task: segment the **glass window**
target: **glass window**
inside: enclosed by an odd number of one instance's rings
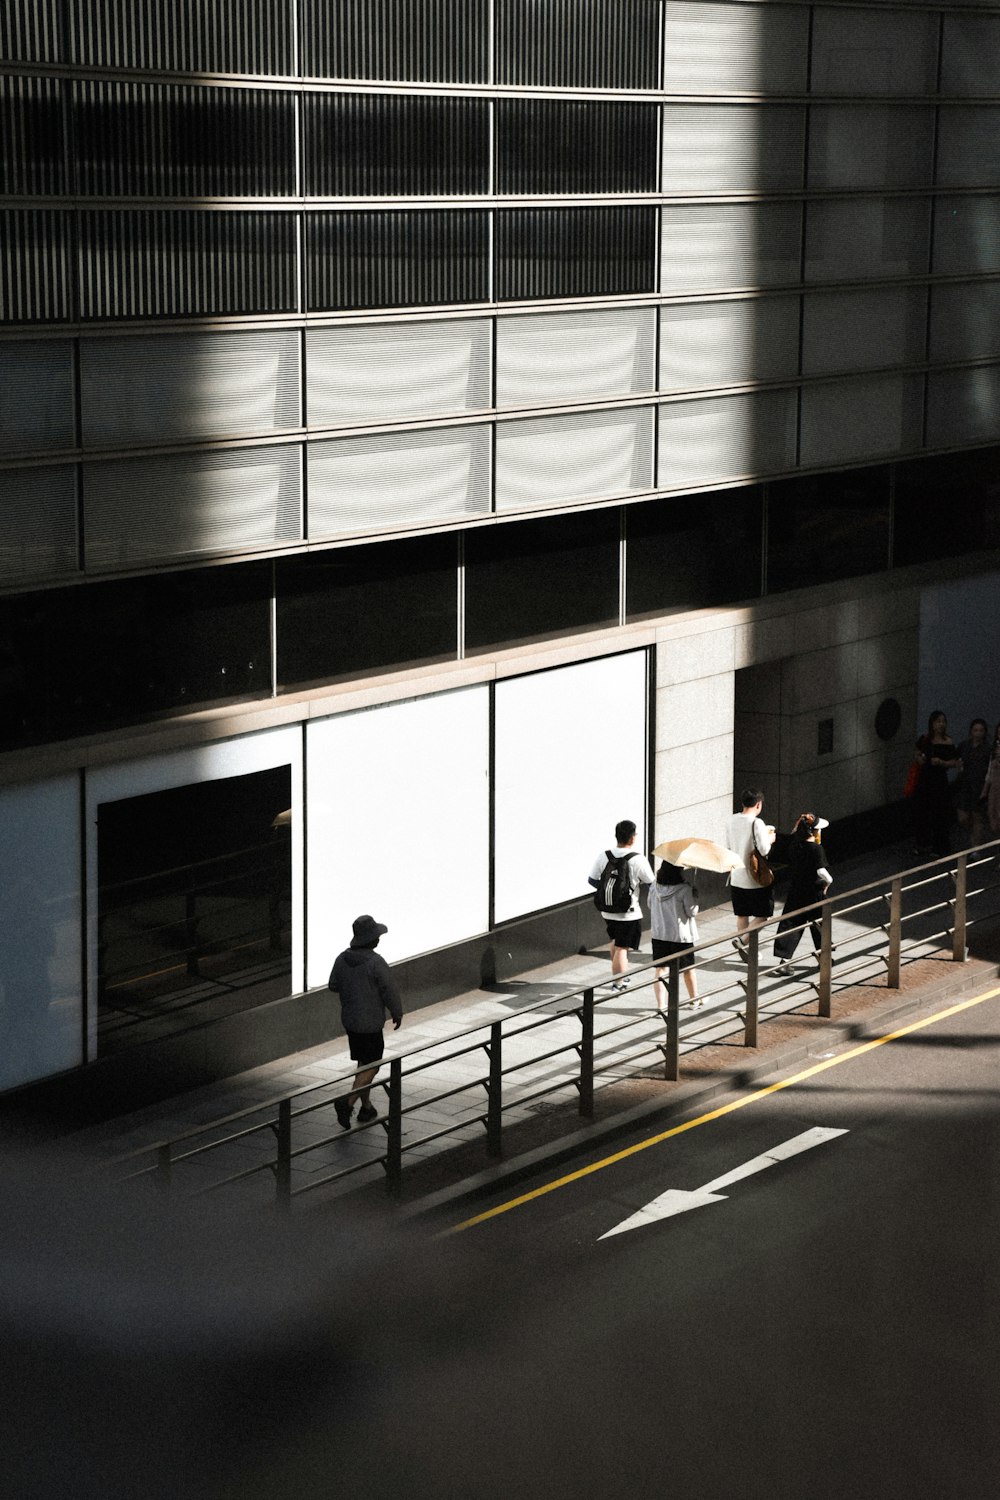
[[[934,211],[934,231],[933,268],[934,274],[995,271],[1000,270],[1000,196],[942,196],[936,199]]]
[[[663,489],[691,487],[787,470],[796,467],[797,392],[793,390],[766,390],[663,404],[659,417],[658,486]]]
[[[698,205],[668,204],[662,210],[661,290],[668,292],[739,290],[800,282],[802,208],[797,204],[722,203]]]
[[[412,525],[433,519],[451,519],[490,512],[492,432],[488,426],[475,425],[343,439],[311,444],[308,450],[308,535],[314,540],[347,531],[375,530]]]
[[[496,105],[497,192],[516,194],[653,192],[657,186],[657,113],[655,105],[588,101],[499,99]]]
[[[310,311],[362,308],[426,306],[486,301],[489,297],[489,215],[481,210],[400,210],[312,213],[306,220],[308,305]]]
[[[664,9],[665,55],[663,89],[670,94],[756,93],[765,95],[804,93],[806,83],[809,13],[801,6],[720,3],[716,0],[673,0]]]
[[[83,338],[80,351],[83,447],[138,446],[204,438],[267,434],[300,426],[300,335],[292,330],[256,332],[160,334],[118,338]]]
[[[936,166],[936,182],[950,186],[992,186],[1000,183],[1000,147],[996,141],[1000,124],[1000,105],[949,105],[940,108]]]
[[[990,447],[971,452],[924,458],[900,464],[896,469],[894,516],[894,564],[900,566],[1000,546],[1000,447]]]
[[[969,369],[930,372],[928,376],[927,407],[927,446],[934,447],[987,442],[1000,437],[1000,366],[983,366]]]
[[[887,375],[804,386],[802,390],[800,461],[803,466],[856,462],[913,450],[921,446],[923,403],[923,376]]]
[[[810,202],[806,207],[806,251],[805,274],[807,281],[833,281],[926,275],[929,239],[929,204],[927,199],[866,198]]]
[[[793,378],[798,374],[800,299],[793,296],[734,299],[663,306],[660,311],[660,388],[667,391],[682,391],[754,381]]]
[[[304,107],[306,195],[315,197],[422,196],[477,194],[487,192],[489,169],[489,105],[481,100],[421,96],[328,94],[305,94]]]
[[[813,104],[810,113],[808,186],[815,189],[924,186],[931,182],[934,109],[928,106]]]
[[[308,422],[313,427],[358,424],[430,416],[444,416],[491,407],[492,323],[489,319],[457,319],[354,325],[307,330]]]
[[[923,362],[926,332],[926,290],[922,288],[889,288],[859,291],[840,291],[808,294],[804,300],[803,323],[803,374],[816,374]]]
[[[0,598],[0,743],[7,748],[102,731],[119,725],[144,722],[158,715],[246,697],[265,696],[270,693],[270,564],[246,564],[37,592]]]
[[[12,453],[75,447],[73,346],[70,340],[18,340],[0,342],[0,452]]]
[[[890,471],[888,467],[797,477],[768,485],[767,560],[767,592],[781,591],[877,571],[888,566],[890,502]]]
[[[761,595],[762,525],[762,491],[755,486],[707,493],[669,497],[629,506],[626,512],[627,557],[626,582],[628,619],[674,610],[718,605]]]
[[[487,83],[489,47],[489,0],[336,0],[303,0],[301,7],[304,75],[322,79],[362,79],[424,82]]]
[[[946,11],[943,18],[944,24],[941,75],[941,92],[947,95],[996,97],[1000,92],[1000,16],[974,16],[967,14],[950,14]]]
[[[457,540],[453,534],[342,548],[278,560],[276,566],[278,682],[281,690],[433,661],[453,659],[457,652]]]
[[[530,640],[619,623],[620,511],[612,508],[473,529],[465,533],[465,628],[467,652],[479,652]]]
[[[496,430],[496,506],[499,511],[566,501],[609,497],[652,488],[653,410],[649,408],[591,412],[501,423]]]
[[[936,90],[936,72],[938,17],[932,12],[863,10],[859,8],[839,9],[818,6],[814,11],[810,86],[813,92],[822,94],[881,95],[933,94]]]
[[[619,207],[501,210],[496,215],[497,296],[499,300],[595,296],[647,292],[655,290],[655,237],[658,214],[656,208]]]
[[[545,0],[497,0],[497,80],[500,84],[627,89],[656,89],[659,85],[658,50],[659,0]]]
[[[663,161],[662,190],[667,193],[699,193],[738,191],[768,192],[800,189],[803,185],[805,110],[798,106],[752,105],[667,104],[663,108]]]
[[[0,529],[0,581],[13,585],[76,572],[78,568],[77,469],[72,464],[0,471],[0,501],[3,513],[3,525]]]
[[[934,286],[931,291],[930,359],[943,361],[967,359],[1000,355],[1000,281]]]

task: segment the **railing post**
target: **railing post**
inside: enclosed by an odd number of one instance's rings
[[[818,1003],[818,1015],[822,1018],[830,1018],[832,1014],[832,906],[828,903],[822,908],[821,923],[821,943],[819,955]]]
[[[161,1192],[166,1193],[170,1191],[172,1180],[172,1145],[168,1143],[156,1148],[156,1159],[155,1182],[157,1187]]]
[[[583,992],[583,1003],[580,1013],[581,1029],[579,1094],[579,1114],[588,1119],[593,1119],[594,1113],[594,989],[590,987]]]
[[[887,987],[898,989],[900,985],[902,898],[902,876],[894,877],[891,884],[887,968]]]
[[[749,932],[748,936],[746,1001],[744,1045],[749,1048],[757,1048],[759,973],[759,948],[760,928],[754,927]]]
[[[487,1151],[491,1157],[500,1158],[503,1152],[502,1139],[502,1022],[497,1021],[491,1024],[488,1052],[489,1058],[488,1102],[487,1121]]]
[[[390,1060],[390,1076],[388,1090],[386,1177],[387,1192],[397,1197],[401,1190],[402,1160],[402,1058],[395,1057]]]
[[[967,891],[967,853],[963,852],[958,855],[955,877],[956,885],[954,903],[954,919],[952,939],[952,957],[955,962],[966,962],[966,913]]]
[[[664,1076],[667,1081],[678,1081],[679,1075],[680,970],[678,960],[668,964],[667,981],[667,1030],[664,1057]]]
[[[292,1102],[290,1097],[279,1101],[278,1107],[276,1173],[276,1196],[279,1209],[288,1213],[291,1206],[291,1170]]]

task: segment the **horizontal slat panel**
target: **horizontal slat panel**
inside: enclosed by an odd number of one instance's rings
[[[935,361],[1000,355],[1000,282],[934,286],[931,290],[930,358]]]
[[[165,334],[124,338],[83,339],[81,346],[81,388],[84,447],[136,446],[204,438],[267,434],[300,425],[299,335],[292,330],[267,332]]]
[[[489,513],[491,429],[484,425],[415,433],[395,433],[310,444],[308,451],[309,475],[309,535],[311,540],[345,531],[401,526]]]
[[[658,50],[659,0],[550,0],[542,6],[535,0],[497,0],[497,82],[508,84],[594,88],[655,89],[659,84]]]
[[[664,89],[670,93],[706,94],[724,92],[747,92],[772,94],[804,92],[807,70],[809,11],[803,6],[721,3],[717,0],[672,0],[664,9]]]
[[[906,95],[935,93],[936,87],[938,16],[931,12],[907,11],[894,8],[885,11],[817,6],[814,13],[812,49],[811,89],[818,93],[860,95]]]
[[[963,443],[995,443],[1000,437],[1000,367],[991,366],[960,370],[932,372],[928,375],[927,445],[932,447]]]
[[[0,193],[7,195],[60,194],[66,191],[60,85],[52,80],[14,78],[0,78]]]
[[[810,113],[808,186],[812,188],[879,188],[929,185],[931,180],[934,109],[930,106],[813,104]]]
[[[0,343],[0,452],[13,453],[52,448],[72,448],[75,444],[73,346],[70,340],[17,340]]]
[[[315,94],[305,96],[306,191],[309,196],[329,197],[467,195],[487,192],[489,182],[489,106],[484,100],[381,95]]]
[[[805,110],[795,106],[681,104],[663,106],[663,165],[662,188],[666,193],[741,191],[763,192],[801,189],[803,184]]]
[[[89,65],[181,72],[281,75],[291,73],[294,0],[183,0],[72,0],[70,8],[73,19],[76,61]]]
[[[920,275],[927,272],[930,213],[927,199],[888,199],[872,198],[808,203],[806,213],[806,252],[805,275],[808,281],[830,281]]]
[[[665,405],[660,412],[658,486],[665,488],[701,485],[747,476],[787,471],[795,466],[797,393],[793,390],[754,392]]]
[[[301,7],[303,67],[306,77],[430,82],[479,83],[488,81],[489,27],[489,0],[335,0],[304,0]]]
[[[575,100],[501,100],[496,105],[497,192],[516,194],[653,192],[657,186],[657,113],[655,105]]]
[[[744,381],[794,378],[798,373],[799,327],[799,297],[770,297],[662,307],[661,311],[660,386],[665,392],[739,383]]]
[[[0,471],[0,511],[4,519],[0,532],[0,580],[8,584],[28,583],[75,572],[78,566],[76,474],[73,465],[61,465],[49,468]]]
[[[647,490],[652,486],[653,411],[649,409],[582,413],[499,424],[497,431],[496,480],[498,511],[565,501],[591,499]]]
[[[69,217],[59,210],[9,210],[0,213],[0,322],[11,323],[65,321],[73,316],[74,309],[69,266]]]
[[[558,403],[650,391],[654,386],[655,313],[648,308],[625,308],[564,313],[525,314],[497,320],[497,405],[504,406]]]
[[[793,284],[800,280],[801,207],[796,204],[716,204],[708,205],[666,205],[662,212],[662,290],[666,292],[697,290],[751,289],[770,285]]]
[[[893,375],[802,387],[800,461],[805,466],[838,463],[858,463],[868,459],[881,459],[920,447],[923,397],[923,375],[897,376]]]
[[[104,319],[294,311],[296,306],[296,218],[290,213],[147,210],[143,211],[84,211],[80,216],[81,308],[84,319]]]
[[[803,345],[803,374],[818,374],[883,367],[895,364],[920,363],[924,358],[926,331],[926,289],[909,287],[809,294],[804,300]]]
[[[956,105],[942,106],[939,112],[939,127],[936,180],[939,184],[950,186],[994,186],[1000,183],[1000,104],[968,106]]]
[[[550,297],[577,297],[636,293],[654,290],[657,211],[651,207],[619,207],[501,210],[496,214],[496,293],[499,300],[517,300]]]
[[[307,218],[308,311],[345,309],[439,305],[488,300],[489,294],[489,219],[482,210],[403,210],[315,213]]]
[[[941,89],[944,94],[963,96],[974,95],[987,96],[1000,94],[1000,16],[977,16],[945,13],[941,74]]]
[[[447,415],[491,406],[492,322],[485,319],[449,319],[308,330],[307,339],[308,402],[307,419],[311,426]]]
[[[157,458],[118,460],[84,465],[84,522],[86,567],[95,570],[125,568],[169,558],[209,552],[237,552],[248,547],[294,541],[301,537],[300,448],[289,445],[248,450],[168,455]]]

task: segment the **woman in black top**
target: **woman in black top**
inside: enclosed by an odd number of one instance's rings
[[[948,854],[950,846],[951,803],[948,771],[958,765],[959,753],[947,732],[947,721],[944,713],[937,709],[929,716],[927,732],[916,741],[916,759],[920,769],[916,788],[912,799],[916,840],[917,856]]]
[[[791,878],[783,910],[796,915],[782,916],[774,943],[774,953],[781,961],[776,970],[778,974],[787,975],[791,973],[789,962],[797,947],[805,925],[809,926],[814,948],[818,952],[821,945],[820,910],[811,904],[824,897],[832,881],[822,848],[816,841],[816,835],[825,822],[812,813],[802,813],[794,826],[788,856]]]
[[[987,820],[984,790],[991,757],[991,748],[988,738],[988,725],[984,719],[976,718],[970,722],[968,738],[957,747],[962,768],[954,786],[955,802],[959,823],[969,830],[971,844],[975,845],[987,839]]]

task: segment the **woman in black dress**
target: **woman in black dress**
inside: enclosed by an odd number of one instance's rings
[[[782,916],[774,943],[774,955],[781,960],[775,972],[786,976],[792,973],[790,963],[806,925],[809,926],[814,948],[818,953],[821,945],[820,910],[812,904],[823,898],[832,882],[832,876],[826,866],[824,852],[816,840],[817,834],[827,823],[812,813],[802,813],[794,825],[788,857],[792,877],[782,911],[796,915]]]
[[[918,781],[912,799],[917,856],[941,856],[950,852],[951,799],[948,772],[958,766],[959,752],[947,731],[947,719],[942,711],[936,710],[929,716],[927,732],[916,741],[916,761],[920,768]]]

